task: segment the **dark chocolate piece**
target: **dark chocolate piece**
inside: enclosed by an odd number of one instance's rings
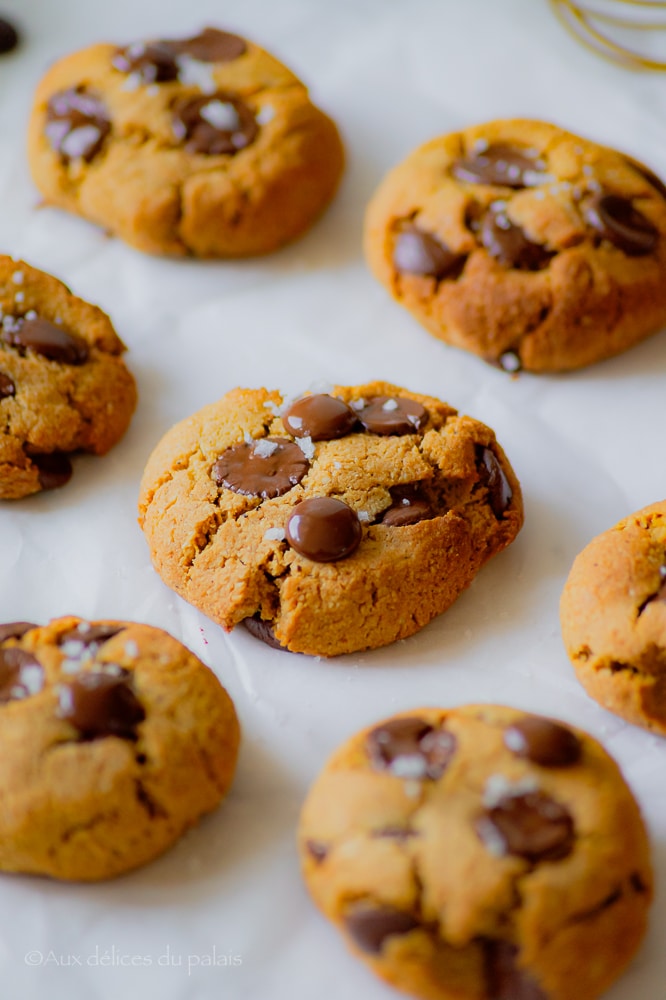
[[[554,255],[542,245],[529,240],[523,230],[509,220],[504,203],[500,205],[491,205],[481,220],[480,237],[482,243],[488,251],[502,266],[519,270],[536,271],[547,267]]]
[[[231,447],[220,456],[212,467],[212,477],[218,485],[244,495],[274,498],[285,494],[301,481],[309,469],[309,463],[300,447],[289,439],[270,437],[259,439],[252,443],[243,443]]]
[[[18,647],[2,647],[0,651],[0,703],[23,699],[31,695],[37,694],[43,688],[43,668],[34,655]]]
[[[515,722],[505,730],[504,737],[505,746],[516,755],[544,767],[570,767],[580,760],[582,748],[578,737],[568,728],[547,718],[535,716],[527,716]]]
[[[617,195],[605,194],[594,198],[588,204],[585,211],[586,222],[603,238],[607,240],[628,256],[643,256],[651,253],[656,249],[659,237],[659,232],[652,222],[633,206],[630,200]]]
[[[561,860],[571,852],[575,840],[573,820],[568,810],[544,793],[536,791],[515,795],[507,795],[478,818],[475,824],[476,832],[492,853],[519,856],[531,862]]]
[[[380,954],[387,938],[394,935],[403,935],[419,927],[419,922],[412,914],[384,905],[359,904],[348,909],[344,916],[344,923],[347,932],[356,945],[364,951],[373,954]]]
[[[314,441],[336,439],[349,434],[357,423],[357,413],[339,398],[326,394],[313,394],[299,399],[292,403],[282,416],[282,421],[287,431],[295,437],[309,437]]]
[[[486,487],[488,495],[488,501],[496,518],[500,520],[509,507],[513,496],[511,487],[504,471],[497,457],[491,449],[480,445],[476,446],[477,467],[479,474],[479,481]]]
[[[61,684],[58,715],[72,724],[79,732],[82,739],[87,741],[108,736],[115,736],[130,740],[137,740],[137,727],[145,718],[145,710],[131,688],[131,674],[120,667],[121,673],[117,675],[100,672],[81,673],[68,684]]]
[[[400,273],[431,277],[440,280],[449,277],[458,277],[467,257],[451,250],[443,241],[412,223],[402,223],[396,231],[392,257],[395,268]]]
[[[440,778],[448,766],[456,750],[456,740],[453,734],[443,729],[436,729],[418,717],[406,717],[390,720],[369,732],[366,741],[366,748],[373,767],[378,770],[386,770],[400,777],[418,779],[428,778],[434,780]]]
[[[85,363],[89,356],[89,347],[85,339],[61,326],[40,318],[27,319],[21,318],[3,330],[2,339],[8,345],[18,349],[21,354],[28,352],[41,355],[49,360],[64,364],[77,366]]]
[[[83,88],[79,87],[57,92],[49,100],[46,113],[45,133],[52,147],[65,163],[75,159],[82,159],[89,162],[99,153],[111,128],[110,116],[103,102]]]
[[[234,155],[252,143],[260,132],[253,113],[247,104],[236,95],[219,92],[209,96],[181,98],[175,102],[173,110],[173,132],[188,153],[207,155]]]
[[[536,186],[542,183],[547,179],[545,163],[539,159],[537,152],[505,143],[495,143],[456,161],[451,168],[452,175],[462,182],[506,187],[514,189]]]
[[[357,549],[361,541],[362,531],[358,516],[347,504],[340,500],[328,497],[315,497],[303,501],[296,505],[287,523],[286,530],[287,541],[298,553],[308,559],[318,562],[331,562],[348,557]]]
[[[363,407],[358,413],[359,419],[365,430],[371,433],[382,435],[414,434],[421,430],[427,422],[428,418],[427,410],[418,402],[410,398],[400,397],[378,396],[366,401]]]

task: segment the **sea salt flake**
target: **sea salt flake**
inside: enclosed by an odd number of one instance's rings
[[[361,522],[368,522],[371,520],[371,516],[369,512],[365,510],[361,510],[357,512],[358,520]]]
[[[278,443],[264,439],[260,439],[254,446],[253,452],[256,457],[263,458],[269,458],[278,448]]]
[[[14,299],[16,303],[23,303],[25,296],[23,292],[16,292],[14,296]]]
[[[278,404],[271,400],[264,401],[264,407],[268,409],[276,416],[280,415],[280,408]]]
[[[85,648],[85,644],[79,640],[73,639],[69,639],[62,643],[60,647],[65,656],[69,658],[79,658],[82,654]]]
[[[255,440],[252,436],[248,431],[245,431],[243,436],[244,438],[244,442],[247,444],[253,444]]]
[[[356,400],[352,400],[350,403],[351,408],[358,412],[364,409],[365,405],[365,401],[362,397]]]
[[[333,465],[336,470],[338,470],[342,468],[342,463],[336,460],[336,461],[333,462]]]
[[[273,527],[266,530],[263,537],[267,541],[283,541],[285,538],[285,532],[283,528],[279,527]]]
[[[507,844],[505,839],[495,826],[490,822],[483,822],[482,834],[483,843],[490,854],[496,857],[501,857],[505,855],[507,851]]]
[[[134,658],[138,657],[139,653],[139,648],[137,643],[133,640],[128,640],[124,646],[124,651],[126,656],[130,658]]]
[[[124,672],[122,667],[114,663],[102,663],[95,672],[104,674],[104,675],[117,677],[122,676]]]
[[[30,321],[33,320],[37,319],[37,312],[34,310],[29,310],[25,315],[25,319]]]
[[[402,755],[395,758],[392,762],[390,768],[391,774],[397,777],[409,780],[421,779],[425,777],[427,772],[427,760],[420,754]]]
[[[265,125],[272,121],[275,116],[275,109],[270,105],[264,105],[259,111],[256,116],[257,123],[261,125]]]
[[[200,116],[207,122],[215,128],[221,131],[232,131],[238,128],[240,124],[238,113],[232,104],[218,100],[213,100],[204,105],[200,110]]]
[[[297,438],[296,442],[307,459],[312,459],[315,455],[315,449],[311,436],[305,436]]]
[[[489,147],[488,140],[482,138],[478,138],[474,143],[472,148],[474,153],[482,153],[486,151]]]
[[[513,782],[501,774],[490,775],[486,783],[483,799],[484,805],[488,808],[493,808],[499,805],[503,799],[517,797],[538,791],[539,787],[538,783],[533,777],[525,777]]]
[[[76,159],[81,156],[82,149],[92,149],[101,137],[100,129],[94,125],[90,124],[81,126],[72,130],[61,142],[60,147],[62,153],[67,157],[72,159]]]
[[[28,693],[33,695],[38,693],[42,689],[43,679],[43,672],[41,667],[36,665],[27,665],[21,670],[20,677],[22,686],[26,689]]]
[[[13,283],[19,285],[23,284],[24,280],[24,273],[21,271],[17,271],[12,274],[11,279]]]
[[[61,671],[66,674],[73,674],[78,673],[81,669],[81,661],[77,659],[71,659],[67,658],[62,661],[60,665]]]
[[[152,97],[159,95],[160,90],[159,86],[156,84],[152,84],[146,88],[147,94]]]
[[[125,91],[132,92],[136,90],[141,86],[142,80],[141,75],[137,72],[133,72],[127,75],[120,88]]]
[[[27,695],[26,690],[21,686],[13,686],[10,690],[10,694],[11,698],[15,700],[19,700],[24,699]]]
[[[393,398],[389,399],[381,406],[384,411],[394,411],[398,409],[400,404]]]
[[[180,55],[176,60],[179,70],[178,77],[180,82],[187,86],[191,85],[197,87],[204,94],[214,94],[217,89],[217,85],[215,81],[211,65],[194,59],[186,55]]]

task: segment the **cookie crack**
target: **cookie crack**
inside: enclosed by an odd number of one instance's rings
[[[138,777],[134,779],[136,800],[145,811],[150,819],[169,819],[169,813],[162,805],[147,789],[142,779]]]

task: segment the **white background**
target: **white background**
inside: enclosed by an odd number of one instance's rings
[[[141,620],[170,630],[215,669],[234,697],[245,731],[235,788],[224,805],[162,860],[110,884],[79,886],[5,875],[0,886],[0,991],[6,1000],[132,1000],[152,995],[164,1000],[338,1000],[342,997],[387,1000],[394,995],[352,958],[306,897],[298,872],[293,830],[306,788],[334,747],[362,725],[416,705],[498,701],[554,714],[591,731],[618,758],[641,803],[652,834],[660,890],[646,946],[608,1000],[663,1000],[666,995],[665,905],[666,849],[665,743],[600,710],[578,686],[560,643],[558,598],[573,558],[592,536],[664,494],[664,389],[666,339],[662,333],[617,359],[569,376],[512,378],[432,339],[369,277],[361,253],[362,210],[383,173],[423,140],[480,121],[513,116],[541,117],[633,154],[666,177],[666,79],[614,69],[566,36],[545,0],[244,0],[4,0],[3,12],[19,21],[26,41],[18,53],[0,60],[0,249],[62,277],[78,294],[107,309],[129,349],[128,362],[139,381],[140,405],[125,440],[103,459],[80,458],[67,488],[0,508],[0,618],[43,621],[61,614]],[[171,594],[153,572],[135,514],[138,483],[148,453],[168,426],[237,385],[278,387],[296,393],[318,380],[350,384],[381,377],[439,397],[493,426],[524,486],[527,522],[515,545],[492,562],[451,610],[417,636],[385,650],[323,662],[270,650],[239,629],[229,636]],[[208,23],[237,30],[269,48],[310,84],[313,98],[339,122],[348,150],[348,168],[340,194],[325,218],[301,241],[271,258],[235,264],[146,258],[81,221],[39,205],[25,162],[24,135],[33,87],[50,61],[90,42],[192,34]],[[227,954],[242,957],[237,967],[212,966]]]

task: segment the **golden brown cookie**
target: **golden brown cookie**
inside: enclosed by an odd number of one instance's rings
[[[352,737],[332,756],[310,791],[301,815],[299,843],[304,878],[315,903],[342,932],[348,944],[377,974],[406,993],[433,1000],[594,1000],[613,982],[633,956],[643,936],[653,891],[648,841],[639,809],[615,762],[593,738],[570,726],[510,708],[479,705],[452,709],[422,709],[391,718]]]
[[[365,247],[369,265],[380,282],[435,336],[510,371],[550,372],[578,368],[620,353],[666,324],[666,188],[654,174],[636,160],[540,121],[508,120],[491,122],[435,139],[419,148],[386,176],[370,203],[366,218]]]
[[[117,336],[106,313],[74,296],[60,280],[7,256],[0,256],[0,412],[5,431],[0,438],[0,499],[13,499],[64,485],[73,473],[69,455],[80,450],[103,456],[125,433],[136,404],[136,386],[121,357],[126,348]]]
[[[146,464],[140,492],[140,519],[156,569],[169,586],[228,630],[243,620],[260,637],[295,652],[328,656],[381,646],[415,633],[450,605],[490,557],[513,541],[523,521],[520,486],[492,430],[437,400],[380,381],[355,387],[339,387],[286,402],[277,391],[236,389],[169,430]]]
[[[162,630],[144,625],[115,621],[88,622],[66,616],[41,627],[21,621],[0,626],[0,790],[3,806],[0,822],[0,869],[84,881],[108,879],[158,857],[204,814],[216,807],[232,783],[239,740],[239,729],[233,704],[214,674],[181,644]]]
[[[273,251],[306,230],[333,197],[343,166],[343,149],[335,124],[310,102],[307,89],[288,69],[254,43],[224,31],[208,28],[190,39],[143,41],[121,47],[101,43],[66,57],[50,68],[37,89],[29,130],[29,158],[34,180],[47,201],[91,220],[141,250],[161,254],[191,254],[202,257],[240,257]]]
[[[575,560],[561,597],[561,620],[564,643],[579,679],[590,695],[604,707],[629,721],[666,736],[666,500],[634,513],[591,541]]]

